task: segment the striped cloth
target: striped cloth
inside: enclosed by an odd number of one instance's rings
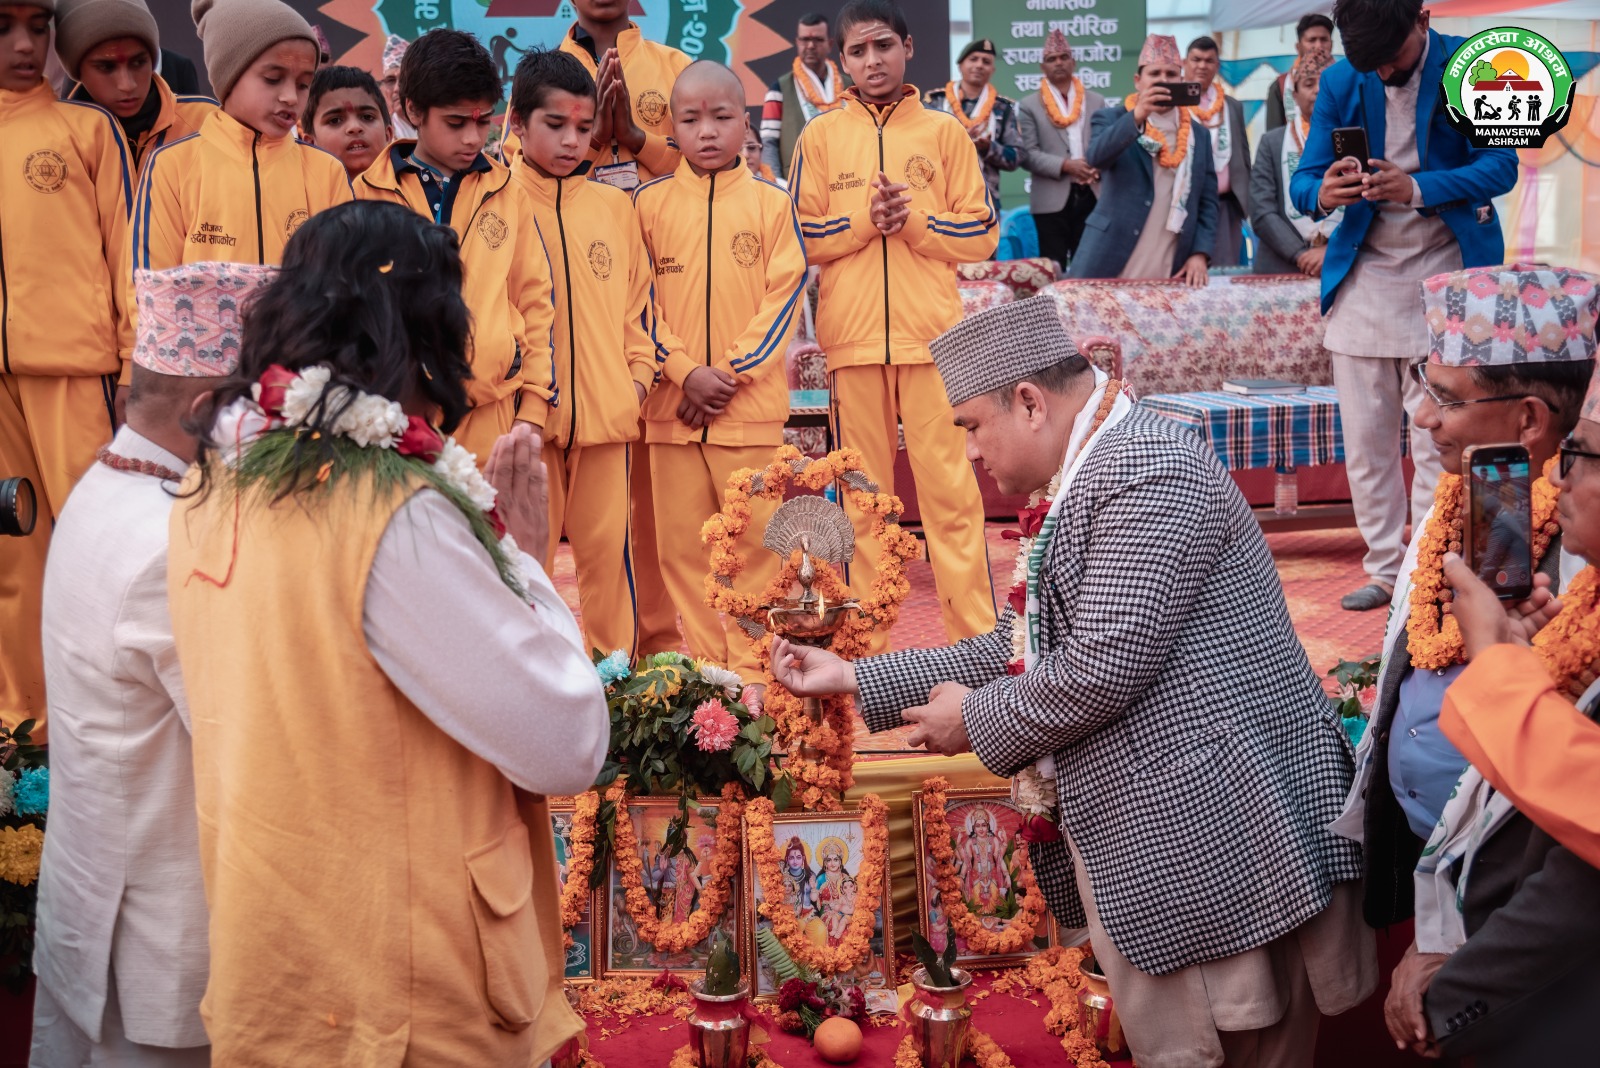
[[[1232,470],[1265,468],[1284,469],[1345,462],[1337,393],[1333,386],[1309,386],[1303,393],[1260,396],[1244,396],[1218,391],[1143,396],[1139,402],[1146,408],[1191,427],[1207,440],[1223,465]]]

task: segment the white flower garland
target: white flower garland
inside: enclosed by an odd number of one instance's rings
[[[289,427],[303,426],[326,393],[324,412],[351,400],[329,429],[332,434],[349,439],[363,448],[396,449],[410,422],[401,405],[384,397],[330,385],[331,369],[323,364],[304,368],[285,388],[280,422]],[[475,455],[450,437],[440,435],[442,442],[438,457],[431,465],[434,472],[485,514],[494,508],[498,492],[479,471]],[[532,604],[530,592],[535,586],[528,560],[509,531],[499,540],[499,548],[518,576],[519,594]],[[252,384],[252,396],[259,406],[263,385]]]
[[[1037,816],[1054,823],[1057,804],[1055,782],[1045,775],[1037,763],[1028,765],[1014,776],[1012,789],[1013,801],[1026,816]],[[1027,643],[1026,606],[1023,611],[1014,615],[1011,631],[1012,662],[1025,662]],[[1013,578],[1013,587],[1019,584],[1026,588],[1029,561],[1036,538],[1034,534],[1020,538]],[[1027,506],[1031,509],[1054,499],[1061,489],[1064,472],[1058,471],[1043,491],[1036,491],[1030,495]]]

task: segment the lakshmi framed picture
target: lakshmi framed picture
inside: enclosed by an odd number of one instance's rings
[[[585,895],[580,921],[569,931],[572,943],[566,950],[565,980],[579,985],[591,982],[597,977],[595,954],[595,892]],[[554,838],[559,884],[565,887],[572,850],[571,836],[574,817],[574,803],[572,799],[551,798],[548,802]]]
[[[866,932],[864,912],[869,909],[872,917],[864,951],[851,969],[866,996],[868,1012],[896,1011],[893,912],[888,881],[886,848],[881,853],[876,881],[881,889],[871,901],[858,895],[860,884],[867,881],[865,837],[862,811],[845,811],[829,813],[795,812],[771,816],[772,851],[765,855],[778,861],[767,873],[777,885],[765,885],[751,837],[755,825],[747,814],[743,870],[746,907],[745,959],[757,1000],[775,999],[781,984],[768,960],[761,953],[757,932],[774,927],[756,909],[769,896],[780,897],[795,923],[783,923],[790,939],[800,939],[813,946],[837,949],[856,932]],[[797,948],[783,943],[792,957]]]
[[[711,798],[690,809],[686,833],[689,849],[669,858],[664,847],[668,825],[679,813],[676,798],[632,798],[617,818],[631,820],[631,836],[641,865],[640,882],[648,899],[651,912],[638,917],[629,910],[624,877],[614,857],[599,907],[604,940],[601,968],[602,976],[659,975],[663,970],[691,975],[704,972],[710,957],[710,935],[692,947],[664,951],[657,948],[641,929],[641,922],[683,923],[715,895],[706,892],[712,885],[713,858],[719,825],[720,800]],[[717,925],[739,944],[739,923],[742,911],[740,879],[733,877],[727,890],[727,901]],[[619,825],[619,849],[624,836]]]
[[[959,887],[967,909],[987,931],[1000,932],[1021,910],[1017,848],[1024,815],[1012,802],[1006,786],[946,790],[945,814]],[[920,932],[937,951],[943,951],[950,930],[937,879],[935,858],[929,840],[929,805],[924,791],[918,791],[913,798],[913,838],[919,845],[916,856],[918,923]],[[1047,911],[1037,922],[1034,935],[1013,953],[982,953],[957,935],[957,959],[963,966],[992,967],[1022,964],[1039,951],[1057,944],[1057,927]]]

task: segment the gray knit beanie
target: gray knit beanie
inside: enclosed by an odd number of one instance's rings
[[[159,33],[156,21],[143,0],[58,0],[56,8],[55,51],[65,70],[72,78],[78,79],[80,65],[85,55],[101,43],[118,38],[133,37],[143,41],[150,50],[152,66],[159,54]]]
[[[280,0],[192,0],[191,13],[203,46],[204,60],[215,98],[223,102],[244,71],[270,47],[286,40],[303,39],[317,49],[318,43],[309,23],[298,13]]]

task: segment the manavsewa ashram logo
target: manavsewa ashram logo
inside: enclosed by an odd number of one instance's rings
[[[1467,39],[1446,64],[1442,85],[1449,123],[1476,147],[1537,148],[1568,123],[1576,87],[1569,63],[1553,43],[1533,31],[1512,27],[1502,27],[1480,32]]]

